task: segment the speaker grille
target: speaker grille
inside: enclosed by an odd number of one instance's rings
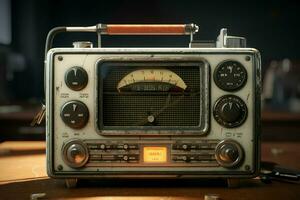
[[[132,92],[118,93],[117,88],[118,82],[129,73],[140,68],[137,66],[119,66],[115,65],[111,66],[107,65],[100,68],[100,83],[102,87],[100,91],[102,114],[101,118],[103,126],[175,126],[199,126],[201,109],[200,76],[200,70],[199,66],[175,66],[153,67],[151,68],[167,69],[172,71],[182,78],[188,87],[188,91],[182,92]],[[149,123],[147,119],[151,115],[155,115],[155,120],[153,123]]]

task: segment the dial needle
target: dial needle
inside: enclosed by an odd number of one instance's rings
[[[159,110],[155,113],[151,115],[155,118],[165,111],[168,108],[176,105],[181,101],[183,100],[186,95],[182,94],[184,95],[179,96],[179,98],[178,98],[172,102],[170,102],[171,96],[170,92],[169,94],[166,101],[165,105]],[[137,126],[142,126],[149,122],[148,119],[148,117],[146,117],[146,118],[137,123],[136,127]],[[199,92],[192,93],[188,96],[192,97],[197,95],[201,93],[198,91]]]

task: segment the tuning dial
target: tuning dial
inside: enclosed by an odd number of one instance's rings
[[[89,112],[87,106],[83,103],[79,101],[69,101],[62,106],[61,113],[61,117],[65,124],[72,128],[77,129],[83,128],[86,124],[88,122],[89,116]]]
[[[67,71],[65,75],[65,82],[68,87],[73,90],[77,91],[81,90],[86,87],[86,86],[88,82],[88,75],[87,73],[82,67],[74,66]]]
[[[63,159],[66,164],[73,168],[77,168],[81,167],[85,165],[87,161],[89,156],[87,147],[86,146],[81,140],[73,140],[69,142],[63,147]]]
[[[239,126],[246,120],[247,116],[247,107],[243,100],[240,98],[234,95],[226,95],[224,96],[223,96],[217,100],[214,106],[213,113],[214,117],[218,123],[225,127],[230,128],[236,127]]]
[[[236,167],[240,164],[243,159],[243,151],[241,146],[236,142],[232,140],[224,140],[217,145],[215,151],[215,156],[217,161],[222,167],[231,168]]]

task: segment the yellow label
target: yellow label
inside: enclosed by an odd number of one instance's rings
[[[167,162],[167,147],[152,147],[146,146],[148,147],[144,147],[143,152],[144,152],[143,156],[144,158],[144,162],[149,163],[162,163]]]

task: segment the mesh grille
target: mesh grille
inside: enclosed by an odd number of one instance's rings
[[[103,113],[102,118],[102,122],[104,126],[182,126],[199,126],[200,116],[200,94],[199,90],[200,86],[200,71],[199,66],[181,66],[163,67],[164,69],[168,69],[174,72],[182,78],[188,87],[190,92],[182,93],[156,92],[133,92],[126,94],[118,93],[116,88],[118,83],[124,76],[139,68],[124,66],[107,66],[105,67],[101,67],[100,74],[102,82],[103,91],[102,95],[102,109]],[[155,115],[155,122],[150,124],[146,118],[150,115]],[[168,101],[169,106],[166,105]]]

